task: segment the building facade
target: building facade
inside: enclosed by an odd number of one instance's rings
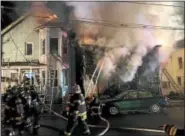
[[[1,91],[4,92],[8,84],[14,85],[21,83],[23,76],[34,77],[34,84],[40,86],[47,88],[47,86],[53,86],[59,91],[56,91],[57,94],[63,92],[67,91],[68,87],[68,70],[69,66],[68,61],[68,53],[66,32],[62,28],[56,20],[50,22],[50,24],[46,23],[44,25],[39,23],[38,22],[35,17],[31,16],[30,14],[26,14],[14,22],[6,28],[1,32],[2,40],[2,50],[3,54],[2,59],[2,82]],[[52,82],[47,81],[52,78]]]
[[[165,71],[162,71],[161,76],[161,81],[162,91],[164,95],[168,95],[171,91],[180,93],[184,93],[184,44],[181,45],[183,46],[178,47],[172,54],[169,59],[164,68],[165,68]],[[166,70],[166,75],[165,73]],[[175,86],[177,87],[174,87]]]

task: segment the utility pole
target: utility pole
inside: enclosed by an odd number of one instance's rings
[[[69,78],[69,81],[68,92],[71,92],[72,90],[72,85],[73,87],[76,81],[76,73],[75,58],[75,49],[76,43],[75,39],[76,35],[71,29],[69,32],[68,30],[68,52],[69,68],[69,76],[68,74]]]

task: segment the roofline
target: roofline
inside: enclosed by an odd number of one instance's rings
[[[64,25],[60,24],[62,25],[51,26],[53,25],[49,25],[47,24],[51,21],[47,22],[36,27],[34,30],[37,31],[40,29],[47,28],[59,28],[63,30],[64,31],[66,31]]]
[[[9,25],[5,28],[3,30],[1,33],[1,35],[4,35],[6,33],[15,26],[25,19],[30,15],[30,12],[25,13],[23,16],[20,17]]]

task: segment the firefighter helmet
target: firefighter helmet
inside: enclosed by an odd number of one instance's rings
[[[74,93],[81,93],[81,89],[79,85],[74,85],[73,89]]]

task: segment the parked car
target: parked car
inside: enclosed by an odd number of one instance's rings
[[[165,97],[153,95],[151,92],[143,90],[128,90],[121,92],[113,97],[108,99],[103,99],[101,100],[104,105],[103,111],[109,111],[107,112],[111,115],[116,115],[120,113],[137,112],[144,111],[148,111],[152,113],[158,113],[167,108],[168,104],[168,99],[165,98]]]

